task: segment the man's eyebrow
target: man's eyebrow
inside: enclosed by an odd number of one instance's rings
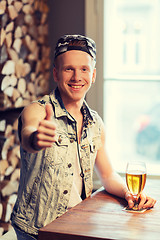
[[[82,68],[90,69],[90,65],[82,65]]]
[[[83,67],[89,67],[89,65],[85,64],[83,65],[81,66]]]
[[[66,68],[75,68],[76,66],[73,64],[67,64],[63,65],[64,70]],[[83,65],[78,66],[79,68],[83,68],[90,69],[90,65],[86,64],[81,64]]]
[[[63,66],[65,67],[63,68],[69,68],[67,67],[72,68],[73,68],[73,65],[69,64],[67,64]]]

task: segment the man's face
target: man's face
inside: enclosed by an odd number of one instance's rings
[[[54,69],[54,79],[57,83],[64,104],[69,103],[82,101],[84,99],[85,95],[91,86],[91,84],[95,81],[96,75],[96,70],[94,67],[94,65],[92,57],[87,53],[82,51],[76,50],[72,50],[64,53],[58,56],[56,62],[56,66]]]

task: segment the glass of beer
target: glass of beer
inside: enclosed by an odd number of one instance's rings
[[[128,189],[131,193],[132,193],[135,200],[134,203],[135,201],[134,207],[132,209],[136,211],[137,209],[138,211],[138,199],[140,194],[143,190],[146,182],[146,164],[143,162],[136,162],[132,161],[134,162],[130,162],[127,164],[126,173],[126,181]]]

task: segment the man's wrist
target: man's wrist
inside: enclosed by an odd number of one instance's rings
[[[129,191],[125,186],[123,189],[124,199],[126,199],[127,195],[128,197]]]

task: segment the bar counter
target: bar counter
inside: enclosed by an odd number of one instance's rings
[[[143,213],[130,213],[122,210],[127,205],[126,201],[122,199],[109,194],[102,188],[95,192],[90,198],[86,199],[79,204],[51,223],[41,229],[40,228],[38,240],[98,240],[105,239],[136,240],[160,240],[160,180],[152,179],[147,179],[147,180],[144,192],[151,196],[157,200],[155,207]]]

